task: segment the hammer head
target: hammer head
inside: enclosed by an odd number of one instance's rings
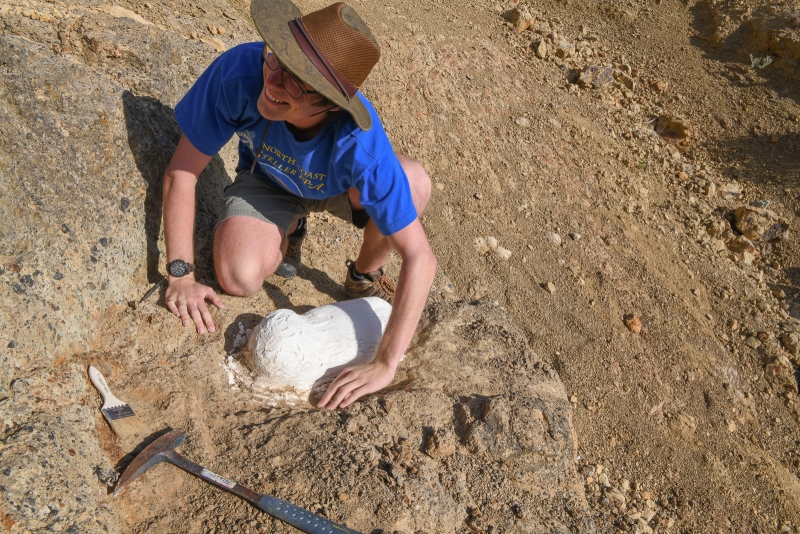
[[[168,461],[175,448],[185,441],[186,433],[181,429],[175,429],[165,434],[153,442],[140,452],[123,473],[117,484],[113,495],[115,497],[121,493],[128,484],[151,467],[164,461]]]

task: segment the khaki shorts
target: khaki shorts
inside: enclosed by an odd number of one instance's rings
[[[347,193],[320,200],[298,197],[286,191],[263,176],[252,174],[247,170],[239,173],[232,184],[224,189],[224,207],[216,225],[228,218],[236,216],[248,216],[277,225],[285,234],[302,218],[313,212],[327,212],[360,228],[364,228],[370,219],[364,210],[352,210]]]

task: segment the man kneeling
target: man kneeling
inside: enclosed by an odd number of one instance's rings
[[[257,28],[265,42],[243,44],[224,53],[209,66],[174,110],[183,134],[165,174],[163,206],[168,268],[167,306],[187,326],[193,323],[199,333],[215,330],[205,299],[221,308],[222,301],[211,288],[196,282],[193,272],[193,236],[196,182],[204,167],[235,133],[239,138],[239,162],[235,181],[224,190],[225,205],[214,235],[214,262],[219,284],[230,295],[249,296],[258,292],[269,275],[293,276],[300,263],[302,243],[307,233],[306,215],[325,210],[364,229],[363,243],[355,261],[348,260],[344,286],[348,298],[378,296],[393,304],[393,310],[373,362],[345,369],[331,384],[318,405],[329,409],[346,407],[360,397],[387,386],[417,327],[437,264],[419,219],[430,198],[431,181],[420,163],[394,152],[372,105],[358,90],[380,57],[379,45],[364,22],[352,8],[340,2],[304,16],[290,0],[254,0],[250,8]],[[382,266],[393,249],[403,258],[396,290]]]

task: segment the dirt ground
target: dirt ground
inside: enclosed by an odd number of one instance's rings
[[[587,500],[538,528],[556,532],[566,523],[573,532],[800,532],[800,414],[796,336],[800,331],[800,244],[797,238],[800,191],[800,100],[797,43],[800,2],[633,1],[608,3],[577,0],[508,2],[353,2],[381,42],[383,56],[363,91],[375,105],[397,150],[422,162],[434,182],[432,201],[422,220],[440,264],[430,304],[485,300],[511,318],[535,354],[561,377],[572,407],[580,479]],[[292,442],[270,440],[272,430],[304,440],[307,429],[341,426],[364,437],[382,432],[367,423],[387,400],[398,397],[401,410],[442,418],[401,395],[447,381],[447,375],[415,374],[411,355],[387,395],[366,399],[348,416],[309,411],[302,401],[253,388],[235,362],[251,330],[269,311],[286,306],[299,312],[343,298],[344,260],[356,254],[360,232],[325,216],[313,216],[298,278],[266,280],[263,293],[249,299],[224,298],[227,308],[213,312],[220,331],[201,337],[184,328],[155,299],[119,315],[97,343],[106,350],[81,356],[80,361],[103,361],[109,378],[155,431],[169,423],[203,437],[183,452],[215,461],[216,470],[316,510],[365,522],[369,511],[348,507],[345,491],[335,498],[310,493],[314,478],[345,472],[355,480],[372,458],[304,458],[299,472],[282,469]],[[194,483],[186,489],[166,478],[182,499],[178,504],[135,492],[118,510],[128,532],[257,532],[283,528],[229,497]],[[244,1],[225,4],[127,0],[118,4],[166,30],[226,47],[257,38]],[[453,471],[484,487],[459,505],[460,514],[416,518],[411,505],[395,531],[507,531],[500,519],[480,520],[481,510],[526,517],[478,465],[453,465]],[[401,435],[410,420],[388,422],[392,436],[374,436],[389,459],[403,457]],[[766,225],[746,241],[734,210],[748,205],[758,209]],[[119,457],[129,450],[97,419],[109,455]],[[506,395],[528,378],[504,373],[496,391]],[[592,65],[609,67],[607,84],[580,77]],[[213,283],[209,258],[198,258],[200,276]],[[285,425],[298,413],[305,414],[299,436]],[[229,144],[222,156],[232,177],[235,149]],[[298,2],[304,12],[325,6],[325,1]],[[775,60],[761,69],[750,62],[771,53]],[[400,263],[394,256],[387,267],[395,276]],[[191,367],[194,383],[185,383],[183,371]],[[456,376],[465,361],[449,361]],[[369,477],[357,491],[370,493]]]

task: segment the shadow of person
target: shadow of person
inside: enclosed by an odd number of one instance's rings
[[[336,301],[345,300],[346,296],[343,283],[335,281],[324,271],[303,265],[298,271],[298,276],[303,279],[311,282],[315,289],[320,292],[329,296]],[[345,271],[343,270],[343,276]]]
[[[274,304],[276,310],[283,309],[288,309],[300,315],[314,308],[314,306],[308,305],[297,306],[293,304],[289,297],[277,286],[267,281],[264,281],[263,286],[267,294]]]
[[[174,115],[174,110],[152,97],[138,96],[129,91],[124,91],[122,97],[129,147],[141,176],[147,184],[144,206],[145,212],[144,230],[147,247],[146,262],[148,281],[154,284],[164,276],[159,273],[159,253],[158,242],[161,228],[163,174],[170,160],[182,133]],[[223,189],[232,182],[221,159],[217,154],[201,175],[196,190],[195,243],[195,265],[198,279],[209,285],[214,284],[213,259],[213,232],[222,204]],[[122,198],[120,209],[129,210],[130,200]]]

